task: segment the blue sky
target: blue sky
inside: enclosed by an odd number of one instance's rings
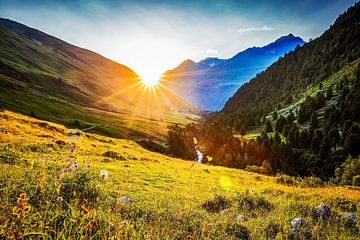
[[[145,78],[156,78],[164,71],[174,67],[184,60],[189,58],[197,61],[210,56],[224,58],[228,58],[249,47],[265,45],[281,36],[291,33],[302,38],[307,41],[320,35],[332,24],[338,15],[357,2],[353,0],[283,1],[277,0],[235,1],[144,1],[102,1],[96,0],[53,1],[34,1],[0,0],[0,16],[14,20],[43,31],[76,45],[90,49],[118,62],[126,65]]]

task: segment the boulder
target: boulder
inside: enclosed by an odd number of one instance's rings
[[[330,211],[329,206],[328,208],[325,204],[321,203],[323,204],[320,204],[317,208],[315,212],[315,216],[317,217],[324,218],[329,218],[330,216]]]
[[[291,231],[294,233],[298,232],[301,228],[305,226],[306,223],[304,219],[302,218],[295,218],[291,220],[290,225]]]
[[[117,203],[126,203],[130,205],[132,204],[132,201],[130,197],[126,196],[122,196],[122,197],[116,199]]]

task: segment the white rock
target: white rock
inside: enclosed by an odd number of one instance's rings
[[[302,218],[294,218],[290,223],[291,231],[294,233],[299,231],[301,227],[305,226],[305,222],[306,223],[304,219]]]
[[[117,202],[119,203],[124,202],[131,205],[132,203],[132,201],[130,197],[126,196],[122,196],[122,197],[116,199]]]
[[[237,221],[245,221],[248,219],[244,216],[246,215],[239,214],[237,217]]]

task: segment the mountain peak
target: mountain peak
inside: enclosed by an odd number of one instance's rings
[[[298,40],[302,41],[304,40],[299,37],[294,36],[292,33],[287,34],[289,35],[282,36],[273,42],[276,43],[277,43],[285,41],[294,41]]]

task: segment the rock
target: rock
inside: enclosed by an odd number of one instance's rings
[[[341,219],[351,221],[355,221],[356,219],[356,218],[355,214],[351,213],[343,213],[345,214],[341,214],[339,215]]]
[[[132,201],[130,197],[126,196],[122,196],[122,197],[116,199],[116,200],[118,203],[122,203],[122,202],[126,203],[130,205],[132,204]]]
[[[245,215],[239,214],[236,219],[238,220],[236,221],[247,221],[247,217],[246,219]]]
[[[297,232],[301,229],[300,228],[304,227],[306,223],[304,219],[302,218],[293,218],[295,219],[291,220],[290,224],[291,230],[293,233]]]
[[[317,217],[326,218],[330,217],[330,210],[326,205],[322,203],[322,204],[319,205],[315,212],[315,216]]]

